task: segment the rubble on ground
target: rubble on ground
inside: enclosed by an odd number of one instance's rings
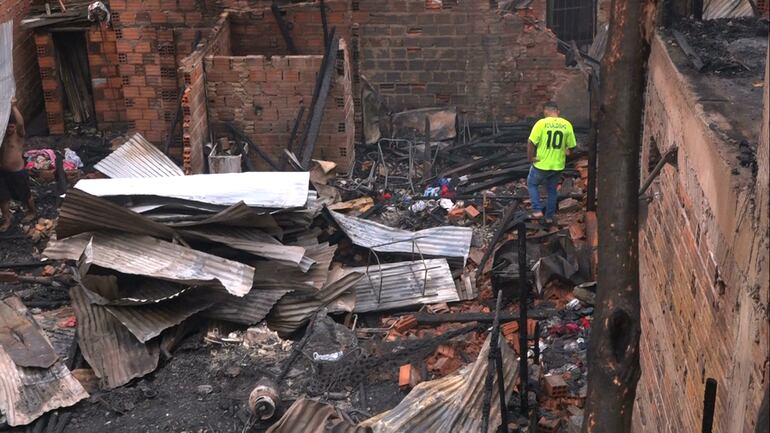
[[[221,378],[222,385],[196,378],[186,386],[195,404],[220,399],[223,413],[242,431],[291,431],[297,412],[312,426],[330,422],[347,431],[443,431],[460,424],[477,432],[480,413],[491,407],[489,432],[502,420],[499,402],[479,394],[489,376],[491,327],[498,317],[501,355],[509,425],[526,431],[576,423],[585,401],[586,347],[591,328],[594,262],[591,229],[583,209],[587,172],[584,158],[571,160],[560,188],[560,212],[555,225],[528,219],[527,164],[523,145],[528,125],[465,125],[456,136],[431,126],[429,147],[407,112],[398,129],[409,138],[379,139],[361,152],[353,172],[336,175],[333,162],[316,161],[311,172],[242,172],[185,176],[175,163],[137,134],[130,138],[85,173],[64,195],[57,218],[42,218],[26,229],[47,262],[31,277],[20,268],[0,273],[6,284],[54,282],[67,291],[72,304],[53,318],[33,315],[17,322],[27,329],[42,328],[64,352],[42,344],[15,348],[5,363],[8,371],[23,371],[27,358],[39,359],[70,387],[56,405],[29,411],[12,399],[2,409],[9,426],[61,423],[58,409],[87,398],[92,407],[107,408],[116,423],[165,391],[152,383],[154,376],[183,373],[189,359],[208,359],[205,370]],[[520,288],[517,227],[526,234],[526,287]],[[517,358],[524,354],[528,362],[527,411],[520,407],[522,387]],[[521,293],[527,293],[526,330],[519,330]],[[432,110],[437,122],[458,122],[451,111]],[[79,406],[61,413],[73,414],[73,426],[83,427]],[[223,396],[224,386],[237,387],[238,396]],[[496,314],[494,297],[502,291],[502,308]],[[25,311],[18,298],[13,309]]]

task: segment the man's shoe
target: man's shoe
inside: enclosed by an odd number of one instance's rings
[[[542,211],[534,211],[530,213],[530,219],[537,220],[542,219],[544,215]]]

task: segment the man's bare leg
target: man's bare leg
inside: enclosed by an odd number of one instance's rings
[[[13,218],[10,209],[10,200],[0,202],[0,208],[2,211],[3,222],[0,226],[0,232],[5,232],[10,228]]]
[[[24,223],[28,223],[33,221],[37,219],[37,214],[33,197],[31,196],[27,199],[27,211],[22,221]]]

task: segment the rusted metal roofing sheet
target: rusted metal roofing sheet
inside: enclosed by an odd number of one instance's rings
[[[753,11],[750,2],[747,0],[705,0],[703,7],[703,18],[708,20],[722,18],[732,18],[753,16]]]
[[[206,317],[248,325],[256,324],[264,319],[279,299],[291,291],[287,290],[277,289],[262,289],[254,288],[248,294],[241,298],[232,296],[228,296],[218,302],[202,314]]]
[[[358,427],[352,424],[339,412],[337,408],[327,403],[308,399],[298,399],[292,405],[283,416],[283,417],[269,428],[265,433],[368,433],[372,431],[368,428]]]
[[[70,296],[77,320],[78,341],[84,357],[104,386],[111,389],[125,384],[134,378],[142,376],[157,369],[159,357],[159,349],[157,341],[142,343],[116,318],[108,312],[106,307],[90,303],[84,289],[77,284],[70,289]]]
[[[113,196],[146,196],[167,197],[220,205],[229,206],[243,201],[247,206],[281,209],[303,207],[308,202],[309,172],[248,172],[244,173],[208,174],[166,177],[161,182],[154,178],[82,179],[74,187],[90,194],[102,197]]]
[[[0,413],[5,415],[10,426],[16,426],[29,424],[46,412],[60,408],[71,406],[89,396],[82,386],[71,374],[60,358],[49,368],[29,368],[17,366],[2,345],[0,345]],[[5,300],[6,305],[13,309],[19,316],[27,318],[30,325],[50,345],[45,333],[29,314],[27,309],[18,298],[12,297]]]
[[[374,311],[381,311],[415,305],[448,302],[455,302],[460,300],[456,289],[452,274],[446,259],[430,259],[423,261],[400,262],[375,266],[350,268],[345,271],[365,274],[352,288],[355,293],[355,305],[354,312],[359,313]]]
[[[273,330],[284,336],[292,333],[305,323],[320,308],[327,305],[340,296],[362,278],[363,274],[353,272],[336,279],[331,272],[329,279],[334,281],[328,282],[322,289],[314,293],[289,293],[279,300],[270,312],[267,319],[268,326]]]
[[[153,221],[148,218],[107,200],[73,188],[66,195],[61,206],[56,227],[57,237],[65,238],[85,232],[100,230],[115,230],[138,234],[143,234],[168,239],[173,238],[174,230],[162,224]]]
[[[140,341],[144,343],[160,335],[162,331],[178,324],[195,314],[212,306],[216,302],[217,296],[212,296],[211,292],[198,289],[193,289],[179,296],[161,302],[135,306],[105,306],[106,310],[116,318]],[[243,298],[231,297],[239,300]]]
[[[154,145],[146,140],[140,133],[136,133],[121,146],[94,166],[94,168],[111,178],[154,178],[176,176],[184,176],[183,170],[179,167],[159,149]]]
[[[43,254],[50,258],[64,260],[78,260],[92,238],[93,242],[92,264],[127,274],[148,276],[181,283],[196,285],[219,283],[232,295],[243,296],[251,289],[254,276],[254,268],[241,263],[147,236],[119,233],[85,233],[62,240],[50,241]]]
[[[86,275],[81,277],[83,285],[88,288],[87,294],[91,303],[99,305],[128,306],[151,304],[165,301],[179,296],[189,291],[191,287],[156,279],[139,277],[126,281],[126,276],[120,280],[114,275]]]
[[[187,229],[182,232],[183,236],[202,239],[226,245],[237,250],[244,251],[257,256],[296,266],[302,264],[306,272],[314,262],[308,258],[303,262],[306,251],[304,247],[284,245],[273,237],[257,229],[229,227],[205,227],[196,229]]]
[[[374,222],[330,211],[332,216],[342,229],[350,238],[354,244],[379,252],[400,253],[414,253],[419,257],[420,253],[426,256],[443,257],[455,257],[462,258],[464,263],[469,253],[472,235],[472,229],[467,227],[446,226],[426,229],[415,232],[390,227]]]
[[[372,428],[375,433],[434,433],[457,432],[478,432],[482,430],[482,410],[484,395],[484,385],[487,374],[488,356],[490,339],[488,337],[476,361],[453,374],[439,379],[420,383],[394,408],[362,422],[360,426]],[[517,370],[516,354],[508,346],[505,339],[500,337],[503,362],[503,371],[506,393],[506,400],[510,400],[514,387]],[[501,421],[497,388],[498,378],[495,374],[493,385],[493,395],[491,399],[490,419],[488,433],[495,433]]]
[[[15,297],[11,297],[5,300],[0,300],[0,345],[12,359],[17,366],[24,367],[49,368],[57,361],[58,357],[49,341],[31,317],[27,317],[16,310],[12,305],[16,302],[21,303],[21,300]]]

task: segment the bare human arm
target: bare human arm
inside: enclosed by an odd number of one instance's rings
[[[527,150],[527,154],[528,160],[530,163],[537,162],[536,155],[536,147],[534,143],[530,140],[528,143]]]
[[[25,127],[23,117],[17,105],[17,101],[14,96],[11,100],[11,109],[16,121],[16,131],[19,136],[24,137],[25,135]]]

